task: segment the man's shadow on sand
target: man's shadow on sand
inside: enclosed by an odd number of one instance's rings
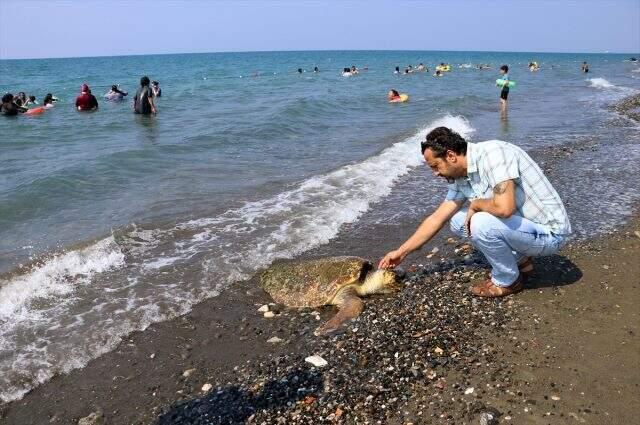
[[[203,423],[210,424],[244,424],[251,415],[262,410],[267,410],[287,406],[287,403],[296,403],[310,396],[310,403],[316,400],[310,395],[319,393],[323,387],[323,378],[321,373],[298,369],[290,372],[285,378],[269,381],[263,386],[261,391],[256,393],[244,390],[235,385],[225,387],[220,390],[214,390],[205,396],[176,404],[158,418],[156,425],[197,424]]]
[[[525,290],[530,289],[537,289],[551,287],[559,287],[573,284],[582,278],[583,274],[581,270],[568,258],[558,254],[546,257],[536,257],[533,259],[534,267],[534,273],[526,279],[525,286]],[[432,264],[425,267],[421,270],[421,274],[428,274],[434,272],[448,272],[461,266],[465,263],[459,259],[448,262]],[[484,268],[491,270],[490,266],[482,254],[477,251],[473,252],[474,261],[473,266]]]
[[[534,273],[526,280],[525,289],[535,289],[553,287],[559,287],[573,284],[583,277],[583,273],[571,260],[564,256],[560,255],[555,255],[547,257],[538,257],[533,259],[534,265]]]

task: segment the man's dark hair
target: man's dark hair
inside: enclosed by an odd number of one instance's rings
[[[436,158],[443,158],[449,150],[454,152],[459,155],[466,155],[467,147],[467,141],[457,133],[446,127],[437,127],[426,136],[426,140],[421,143],[421,149],[423,156],[426,149],[431,149],[431,150]]]
[[[148,86],[150,84],[150,80],[147,76],[143,76],[140,80],[141,87],[142,86]]]
[[[2,103],[7,103],[12,102],[14,98],[13,94],[9,93],[6,93],[2,98]]]
[[[502,65],[500,68],[500,70],[502,70],[506,72],[508,72],[509,69],[507,65]],[[531,67],[531,64],[530,65]]]

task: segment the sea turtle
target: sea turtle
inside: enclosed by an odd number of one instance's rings
[[[315,331],[315,336],[333,332],[343,323],[358,316],[365,306],[359,296],[397,292],[401,287],[397,274],[391,270],[375,270],[370,262],[362,258],[345,256],[343,257],[331,257],[307,261],[275,263],[261,274],[261,286],[276,302],[289,307],[318,307],[326,305],[336,305],[340,309],[332,318]]]

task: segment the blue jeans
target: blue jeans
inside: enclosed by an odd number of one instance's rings
[[[470,225],[471,233],[470,239],[473,246],[482,252],[492,267],[491,279],[495,285],[505,287],[510,286],[519,277],[518,262],[527,256],[546,256],[555,254],[562,246],[566,237],[562,235],[556,235],[543,226],[519,216],[514,215],[505,219],[494,216],[486,212],[477,212],[472,216]],[[464,237],[468,236],[464,227],[467,209],[463,209],[457,212],[450,220],[450,225],[453,232],[459,236]]]

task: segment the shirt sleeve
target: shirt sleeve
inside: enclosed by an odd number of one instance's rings
[[[458,187],[456,183],[453,183],[448,185],[448,191],[445,200],[450,201],[462,201],[467,199],[465,195]]]
[[[518,163],[518,155],[511,149],[503,148],[499,148],[490,153],[483,162],[484,170],[482,170],[482,174],[484,174],[491,188],[493,188],[498,184],[505,181],[518,179],[520,175]]]

